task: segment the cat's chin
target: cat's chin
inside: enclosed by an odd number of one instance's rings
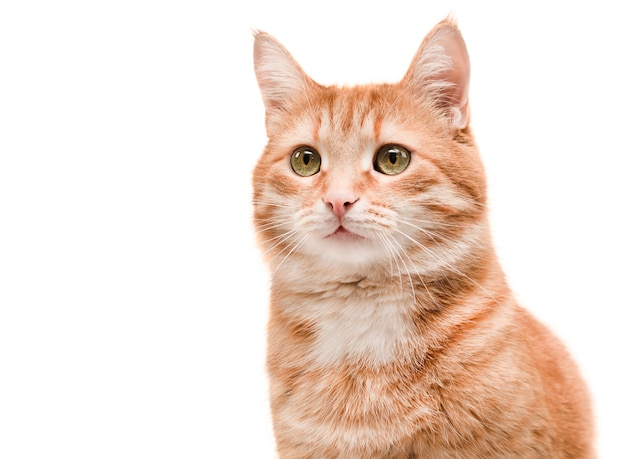
[[[385,253],[374,241],[350,231],[342,227],[307,247],[309,254],[314,256],[324,263],[331,263],[334,265],[343,265],[344,267],[369,265],[370,264],[379,262],[385,257]]]

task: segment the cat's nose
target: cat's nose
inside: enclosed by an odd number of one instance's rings
[[[326,204],[337,217],[341,219],[343,217],[353,204],[357,202],[359,198],[350,193],[346,192],[342,192],[330,192],[325,195],[323,199]]]

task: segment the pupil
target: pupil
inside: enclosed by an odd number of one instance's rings
[[[391,164],[396,164],[397,160],[397,158],[398,154],[395,152],[390,152],[389,155],[389,160]]]
[[[305,152],[302,157],[303,162],[305,166],[308,166],[310,162],[312,156],[310,152]]]

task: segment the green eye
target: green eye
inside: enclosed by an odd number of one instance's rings
[[[376,155],[374,162],[374,169],[379,172],[388,175],[395,175],[404,171],[409,165],[411,156],[408,150],[398,145],[385,145],[381,147]]]
[[[294,172],[299,175],[305,177],[312,176],[320,171],[321,163],[321,158],[318,152],[313,148],[309,146],[300,146],[292,153],[291,160],[291,166]]]

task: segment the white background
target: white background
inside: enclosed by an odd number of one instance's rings
[[[325,84],[400,80],[426,32],[451,11],[456,15],[469,49],[472,65],[471,105],[474,126],[490,180],[491,215],[495,242],[509,279],[521,302],[552,327],[569,345],[590,385],[596,404],[600,458],[624,458],[624,306],[624,185],[625,29],[615,2],[428,2],[252,1],[246,2],[172,1],[35,2],[6,0],[0,7],[0,458],[274,458],[263,360],[268,279],[250,225],[251,170],[265,143],[263,110],[252,67],[252,29],[264,29],[281,40],[313,78]]]

